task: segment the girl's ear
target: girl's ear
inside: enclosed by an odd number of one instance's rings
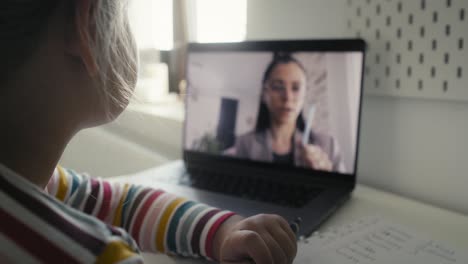
[[[92,52],[91,44],[94,40],[95,28],[95,22],[93,19],[93,14],[95,6],[92,0],[77,0],[73,6],[74,10],[74,21],[71,21],[72,25],[70,34],[67,40],[67,51],[72,55],[80,58],[90,76],[94,76],[98,73],[98,68]]]

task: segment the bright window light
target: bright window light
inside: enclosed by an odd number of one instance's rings
[[[247,0],[196,0],[196,7],[195,21],[196,29],[195,41],[200,42],[236,42],[245,40],[246,34],[247,12]]]
[[[139,48],[140,49],[147,49],[170,50],[173,48],[173,7],[172,0],[131,0],[129,8],[129,18],[132,30]]]

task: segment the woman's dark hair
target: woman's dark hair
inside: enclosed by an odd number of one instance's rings
[[[306,72],[304,66],[295,58],[290,53],[280,52],[274,52],[272,60],[267,67],[264,73],[262,80],[262,91],[266,82],[270,77],[271,73],[277,65],[281,64],[294,63],[302,69],[305,74]],[[269,128],[271,124],[270,123],[270,114],[268,109],[266,105],[263,101],[261,95],[260,100],[259,110],[256,124],[255,129],[256,132],[261,132]],[[296,122],[296,126],[299,131],[303,131],[305,127],[304,118],[303,118],[302,111],[298,116]]]

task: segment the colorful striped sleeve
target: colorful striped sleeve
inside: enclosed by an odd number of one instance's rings
[[[143,262],[138,247],[133,239],[122,229],[108,225],[91,216],[76,210],[55,199],[24,178],[0,164],[0,255],[1,263],[101,263],[105,264],[116,263],[138,264]],[[55,191],[57,195],[63,197],[68,195],[68,191],[58,187]],[[60,182],[59,186],[64,186],[70,182]]]
[[[59,166],[54,172],[46,189],[52,195],[74,208],[96,217],[109,224],[125,229],[133,238],[142,250],[148,252],[158,252],[196,257],[201,256],[212,260],[212,245],[215,234],[220,225],[235,213],[224,211],[171,194],[159,189],[155,189],[143,186],[121,183],[110,183],[104,180],[87,176]]]

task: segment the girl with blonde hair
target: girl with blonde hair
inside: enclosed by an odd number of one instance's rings
[[[5,263],[142,263],[140,251],[169,253],[185,256],[200,256],[224,263],[291,263],[296,253],[296,238],[285,220],[277,215],[259,215],[248,218],[169,194],[162,190],[128,184],[118,184],[80,174],[56,165],[69,140],[80,130],[109,122],[116,118],[127,106],[137,78],[137,54],[128,23],[126,0],[4,0],[0,9],[1,55],[4,60],[0,72],[0,258]]]

